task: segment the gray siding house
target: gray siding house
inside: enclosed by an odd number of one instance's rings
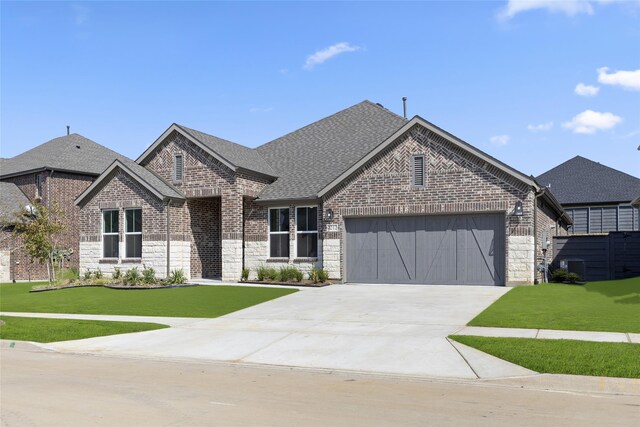
[[[181,267],[189,278],[215,277],[237,282],[243,268],[249,268],[254,278],[258,266],[294,266],[306,272],[315,267],[325,268],[332,279],[350,283],[392,283],[474,285],[505,285],[534,282],[537,277],[536,266],[542,259],[542,236],[562,234],[571,221],[551,192],[543,185],[420,117],[407,120],[374,103],[364,101],[253,149],[174,123],[135,161],[117,160],[75,200],[80,209],[80,266],[82,271],[98,269],[109,275],[116,268],[151,266],[162,276]]]
[[[638,206],[631,203],[640,196],[640,179],[580,156],[576,156],[537,177],[537,181],[551,190],[573,221],[572,225],[569,229],[569,234],[596,234],[620,231],[640,231],[640,212]]]

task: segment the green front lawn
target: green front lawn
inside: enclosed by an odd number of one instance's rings
[[[630,279],[588,283],[582,286],[562,284],[544,284],[514,288],[481,313],[468,324],[472,326],[574,330],[603,331],[640,333],[640,277]]]
[[[111,335],[146,331],[164,328],[169,326],[152,323],[121,322],[103,321],[33,318],[6,316],[0,316],[0,320],[5,322],[0,328],[0,339],[11,340],[30,341],[43,343],[72,340]]]
[[[2,283],[0,287],[0,312],[31,312],[126,315],[180,317],[216,317],[296,292],[298,290],[291,289],[227,286],[203,286],[146,290],[117,290],[99,287],[76,288],[44,292],[28,293],[34,283]]]
[[[517,338],[500,338],[452,335],[451,339],[484,352],[540,373],[564,374],[629,378],[640,378],[640,344],[592,342],[584,341],[539,339]]]

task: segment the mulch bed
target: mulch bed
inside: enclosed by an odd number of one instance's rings
[[[247,281],[242,281],[237,283],[244,284],[249,284],[272,285],[286,286],[299,287],[309,287],[318,288],[328,286],[333,283],[328,282],[324,283],[302,282],[278,282],[256,281],[249,280]]]
[[[76,288],[95,287],[101,287],[118,290],[139,290],[162,289],[185,287],[201,286],[197,284],[187,284],[165,285],[167,286],[159,285],[150,285],[144,284],[133,286],[118,284],[107,284],[103,285],[91,284],[78,284],[76,285],[67,285],[58,287],[54,287],[38,289],[33,289],[28,292],[33,293],[59,290]]]

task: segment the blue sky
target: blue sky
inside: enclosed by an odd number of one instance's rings
[[[174,121],[249,146],[256,146],[368,98],[402,115],[402,96],[408,96],[408,116],[417,114],[527,174],[536,175],[578,154],[640,177],[640,19],[640,2],[566,0],[559,2],[536,0],[529,2],[356,2],[352,3],[88,2],[1,2],[0,155],[8,158],[65,133],[65,127],[135,159]]]

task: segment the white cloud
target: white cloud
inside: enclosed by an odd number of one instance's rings
[[[588,97],[597,95],[600,89],[599,87],[588,85],[582,84],[584,83],[580,83],[575,87],[574,92],[578,95]]]
[[[303,67],[304,69],[308,70],[312,70],[315,66],[323,63],[337,55],[348,52],[353,52],[358,50],[361,48],[358,46],[354,46],[346,42],[342,42],[333,45],[309,55]]]
[[[553,127],[553,123],[552,121],[544,123],[535,125],[529,124],[527,127],[528,130],[532,132],[539,132],[548,131]]]
[[[607,112],[603,113],[590,110],[585,110],[585,111],[573,117],[571,121],[563,123],[563,127],[571,130],[575,133],[584,134],[592,134],[598,131],[611,129],[622,122],[622,118],[611,113]]]
[[[614,85],[621,86],[626,89],[636,90],[640,90],[640,69],[631,71],[618,71],[609,73],[609,67],[602,67],[597,70],[598,74],[598,81],[603,84]]]
[[[508,135],[497,135],[489,138],[490,143],[497,146],[503,146],[507,144],[510,140],[510,136]]]
[[[250,113],[264,113],[268,112],[273,111],[273,107],[268,107],[264,108],[258,107],[251,107],[249,110]]]
[[[498,17],[503,20],[508,20],[520,13],[539,9],[543,9],[553,13],[563,13],[569,16],[574,16],[580,14],[593,14],[594,12],[591,2],[582,0],[508,0],[507,5],[498,12]]]

